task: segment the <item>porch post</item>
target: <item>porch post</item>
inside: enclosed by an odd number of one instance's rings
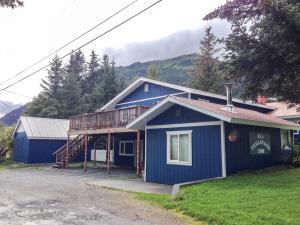
[[[67,142],[66,155],[66,168],[68,168],[68,162],[69,148],[69,142],[70,136],[68,132],[67,137]]]
[[[94,169],[96,166],[96,140],[94,143]]]
[[[107,148],[107,171],[109,175],[110,173],[110,165],[111,167],[110,160],[111,162],[110,157],[110,153],[111,139],[111,133],[108,133]]]
[[[88,136],[89,135],[85,134],[85,141],[84,139],[85,143],[85,149],[84,164],[84,171],[87,171],[87,148]]]
[[[141,175],[140,170],[140,141],[141,137],[140,139],[141,134],[140,131],[137,131],[137,137],[136,150],[137,148],[136,155],[137,153],[136,158],[136,171],[137,169],[136,173],[138,177],[139,176]]]

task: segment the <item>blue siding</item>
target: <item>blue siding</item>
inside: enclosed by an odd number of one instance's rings
[[[158,98],[146,100],[141,101],[137,102],[125,103],[118,105],[115,106],[116,109],[127,107],[139,105],[148,106],[152,106],[156,104],[166,98],[167,97],[162,97]],[[175,96],[186,98],[188,97],[188,94],[186,93],[182,93]]]
[[[219,119],[206,115],[182,106],[176,104],[172,106],[168,109],[155,118],[148,122],[148,125],[159,125],[183,123],[202,122],[214,121],[218,121]]]
[[[227,172],[229,174],[244,170],[253,170],[268,167],[273,165],[282,163],[286,162],[289,156],[290,151],[285,151],[281,150],[280,135],[280,129],[261,127],[233,124],[225,123],[226,152]],[[249,131],[263,132],[267,132],[271,134],[271,148],[272,154],[268,155],[250,155],[249,150]],[[229,142],[228,138],[228,134],[235,129],[236,129],[238,133],[239,137],[236,142]]]
[[[51,163],[55,162],[55,156],[52,155],[53,153],[65,144],[66,144],[66,140],[55,140],[35,139],[30,139],[29,142],[29,150],[28,159],[26,163],[32,164],[37,163]]]
[[[147,181],[151,182],[169,184],[181,183],[184,182],[221,176],[221,150],[220,126],[195,127],[164,129],[147,129],[147,162],[146,177]],[[176,130],[192,130],[192,166],[172,165],[167,164],[167,131],[173,131]],[[147,125],[157,125],[174,124],[198,122],[218,121],[218,119],[214,118],[179,105],[174,105],[152,120],[147,123]],[[180,116],[178,116],[178,110],[180,110]]]
[[[172,184],[210,178],[222,176],[221,155],[220,126],[208,126],[204,127],[197,127],[165,129],[153,129],[147,130],[147,158],[146,181],[165,184]],[[172,130],[192,130],[192,166],[174,165],[167,164],[167,138],[166,131],[170,131]]]
[[[226,99],[213,98],[213,97],[206,96],[194,94],[192,94],[191,97],[193,99],[198,100],[199,98],[205,100],[209,101],[209,102],[217,104],[226,105],[227,102]],[[253,105],[248,105],[246,104],[233,102],[234,106],[241,108],[252,110],[263,113],[267,113],[273,111],[270,109],[268,109],[260,107]]]
[[[133,156],[128,156],[120,155],[119,153],[120,141],[136,141],[137,137],[137,134],[135,133],[120,133],[116,134],[113,134],[114,142],[114,164],[120,166],[125,166],[134,167],[134,161],[135,157]],[[144,140],[144,134],[142,132],[141,136],[141,139]],[[144,147],[143,150],[144,152]],[[144,154],[143,155],[144,157]]]
[[[156,84],[148,83],[149,87],[149,91],[148,92],[144,92],[144,85],[142,85],[135,90],[118,103],[119,104],[134,101],[139,100],[156,97],[161,96],[174,94],[178,93],[182,93],[182,91],[162,86]],[[119,105],[115,108],[126,107],[132,105],[152,105],[156,102],[162,100],[160,99],[156,99],[152,100],[143,102],[139,102],[126,104]],[[181,97],[187,97],[187,93],[186,95]]]
[[[25,132],[17,132],[15,135],[14,139],[13,156],[13,160],[17,162],[21,162],[26,163],[28,158],[28,140],[27,136]]]

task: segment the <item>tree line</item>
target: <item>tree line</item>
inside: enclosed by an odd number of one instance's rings
[[[124,88],[124,84],[123,79],[117,79],[115,72],[115,62],[106,55],[100,58],[93,49],[87,61],[81,50],[79,50],[71,54],[65,66],[57,54],[50,63],[51,64],[46,79],[43,79],[41,84],[42,90],[38,96],[28,105],[26,113],[27,115],[39,117],[60,118],[68,118],[71,116],[83,113],[92,112],[99,108],[105,104]]]
[[[250,99],[254,100],[259,95],[275,98],[299,109],[300,111],[300,2],[293,0],[249,0],[245,1],[235,0],[231,0],[222,5],[204,17],[204,20],[209,20],[218,19],[227,20],[231,26],[231,33],[226,37],[218,40],[213,34],[211,28],[207,28],[203,39],[200,43],[200,54],[199,58],[195,60],[194,66],[191,72],[191,86],[204,90],[215,92],[219,92],[223,83],[227,81],[235,82],[242,93],[241,97],[245,99]],[[220,43],[223,49],[222,60],[218,59],[219,50],[216,43]]]

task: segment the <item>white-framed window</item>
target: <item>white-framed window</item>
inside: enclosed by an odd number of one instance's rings
[[[149,84],[147,83],[145,84],[144,85],[144,92],[148,92],[149,90]]]
[[[119,155],[126,156],[134,156],[134,149],[135,145],[133,144],[136,142],[132,141],[120,141],[119,146]]]
[[[187,130],[185,131],[167,131],[167,164],[186,165],[192,166],[192,132],[191,130]]]
[[[293,133],[294,134],[299,134],[300,131],[295,130]],[[300,121],[296,121],[298,122],[294,122],[300,125]]]
[[[291,132],[288,130],[282,130],[280,131],[281,137],[281,146],[282,150],[291,150],[291,146],[292,142],[291,137]]]

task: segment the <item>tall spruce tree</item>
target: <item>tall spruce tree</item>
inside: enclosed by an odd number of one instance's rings
[[[192,78],[189,85],[193,88],[211,92],[216,93],[224,93],[222,86],[223,86],[223,79],[221,73],[219,69],[219,62],[216,55],[219,51],[217,47],[217,39],[212,32],[212,27],[205,28],[205,34],[203,38],[200,42],[200,55],[194,60],[194,64],[190,74]]]
[[[63,76],[64,70],[63,72],[62,64],[62,60],[56,55],[50,64],[50,69],[46,70],[48,71],[48,75],[46,79],[42,79],[41,87],[42,87],[44,93],[50,97],[52,98],[59,99],[59,90],[62,84]]]
[[[262,94],[266,96],[275,97],[288,102],[292,105],[297,105],[300,111],[300,43],[300,5],[299,1],[291,0],[249,0],[245,1],[237,0],[230,0],[218,8],[207,15],[204,19],[209,20],[217,18],[227,20],[231,25],[231,33],[223,40],[227,51],[226,57],[232,78],[241,82],[245,88],[244,96],[255,100],[258,94]]]
[[[86,76],[83,82],[83,93],[86,94],[91,94],[96,85],[101,83],[102,81],[102,74],[99,61],[99,57],[98,56],[94,50],[92,50],[90,56],[90,61],[86,64],[88,64],[88,68],[87,71]]]
[[[67,74],[73,74],[73,75],[77,80],[81,82],[81,81],[84,77],[86,72],[86,64],[85,57],[81,50],[78,50],[70,55],[69,61],[65,69]]]
[[[62,106],[61,104],[62,110],[62,112],[60,117],[65,118],[79,114],[82,112],[82,105],[81,88],[81,84],[79,80],[78,82],[77,76],[72,73],[66,73],[66,75],[63,81],[63,85],[61,89],[60,90],[62,97],[63,95],[62,102]]]

